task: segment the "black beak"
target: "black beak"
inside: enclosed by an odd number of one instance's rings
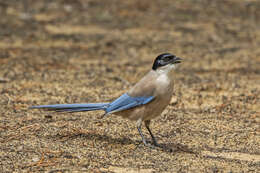
[[[172,62],[174,64],[181,63],[182,59],[179,57],[175,57]]]

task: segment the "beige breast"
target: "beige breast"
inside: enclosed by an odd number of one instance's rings
[[[154,100],[147,104],[130,109],[115,113],[115,114],[131,120],[137,120],[141,118],[143,120],[149,120],[159,116],[169,103],[170,102],[173,90],[173,82],[171,78],[167,75],[163,75],[159,74],[152,70],[145,76],[132,88],[129,90],[128,94],[133,97],[150,96],[154,96],[155,98]]]

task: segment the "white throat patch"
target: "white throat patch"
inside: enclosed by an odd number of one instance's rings
[[[158,72],[160,74],[167,74],[173,70],[177,67],[177,64],[168,64],[168,65],[160,67],[155,71]]]

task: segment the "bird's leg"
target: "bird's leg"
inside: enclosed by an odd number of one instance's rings
[[[137,122],[137,128],[140,135],[142,139],[142,143],[143,142],[145,146],[149,146],[149,145],[146,141],[142,132],[141,125],[142,127],[142,119],[139,119]]]
[[[146,127],[148,131],[151,136],[153,143],[155,146],[159,146],[156,140],[149,127],[151,121],[149,120],[145,120],[144,124],[145,122],[145,127]]]

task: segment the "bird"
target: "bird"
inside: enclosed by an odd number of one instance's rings
[[[44,105],[32,106],[28,108],[33,109],[41,109],[49,111],[64,112],[70,112],[68,113],[91,111],[102,110],[106,113],[101,117],[105,117],[112,114],[135,121],[136,121],[137,129],[141,137],[142,141],[144,145],[150,147],[154,147],[159,146],[157,141],[150,128],[150,121],[160,115],[170,102],[173,93],[174,77],[174,70],[183,59],[175,55],[168,53],[162,53],[156,57],[153,63],[152,68],[148,73],[127,92],[123,94],[119,97],[111,102],[97,103],[87,103],[65,104]],[[142,131],[142,124],[143,122],[150,135],[152,140],[152,144],[149,144],[145,138]]]

